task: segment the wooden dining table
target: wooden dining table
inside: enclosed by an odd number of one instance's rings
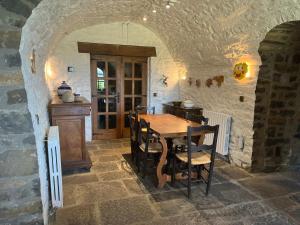
[[[167,181],[171,181],[171,176],[163,172],[163,166],[166,164],[168,151],[169,151],[166,138],[171,138],[182,137],[187,136],[187,126],[198,126],[201,124],[187,120],[170,114],[157,114],[153,115],[147,114],[141,114],[140,117],[150,123],[150,129],[156,134],[160,137],[160,141],[163,147],[162,152],[156,171],[157,176],[158,180],[158,187],[161,188],[164,186]]]

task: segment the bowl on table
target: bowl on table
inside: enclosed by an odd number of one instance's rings
[[[195,105],[194,104],[191,100],[186,100],[183,102],[183,106],[186,108],[191,108]]]

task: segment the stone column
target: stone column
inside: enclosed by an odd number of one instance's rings
[[[32,10],[39,2],[39,0],[21,0],[4,0],[0,2],[0,22],[1,26],[0,31],[0,43],[1,47],[0,54],[0,143],[0,224],[43,224],[42,213],[42,206],[40,194],[40,181],[38,171],[37,152],[31,117],[28,109],[26,92],[24,87],[23,76],[21,70],[21,62],[19,52],[19,47],[21,36],[21,30]]]

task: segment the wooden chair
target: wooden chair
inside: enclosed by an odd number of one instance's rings
[[[135,112],[130,111],[128,116],[129,120],[130,130],[130,137],[131,149],[131,153],[132,161],[135,162],[136,162],[136,157],[138,145],[138,114]]]
[[[139,133],[139,150],[137,156],[137,165],[139,172],[140,170],[140,163],[142,162],[143,164],[142,177],[145,177],[148,168],[147,163],[151,158],[152,156],[155,165],[155,160],[154,156],[162,153],[162,146],[160,142],[159,141],[153,142],[153,136],[150,129],[150,123],[147,123],[144,119],[140,119],[139,124],[139,130],[138,135]]]
[[[177,161],[179,161],[187,166],[188,186],[187,184],[188,192],[188,198],[192,197],[191,196],[191,191],[192,173],[194,169],[197,174],[196,181],[203,180],[206,184],[206,194],[207,196],[210,188],[213,171],[216,149],[218,135],[219,125],[213,126],[205,125],[198,127],[188,127],[187,132],[188,133],[187,138],[187,152],[176,153],[173,160],[172,173],[172,182],[175,182],[176,171],[177,169]],[[209,133],[213,133],[213,143],[210,145],[204,145],[203,143],[199,143],[195,145],[192,144],[192,137],[201,135],[202,136]],[[186,175],[186,169],[182,174]],[[205,177],[203,173],[204,172],[208,175]]]
[[[196,122],[202,125],[207,125],[209,119],[204,117],[205,116],[193,114],[186,112],[185,115],[185,119],[195,122]],[[185,137],[181,138],[177,138],[173,139],[173,146],[176,153],[179,149],[182,150],[186,149],[187,142],[187,138]],[[191,143],[195,145],[195,143],[193,142]],[[193,139],[197,139],[196,137]]]
[[[139,105],[135,107],[135,111],[136,111],[141,114],[153,114],[154,116],[155,112],[155,106],[151,107],[147,106],[143,106]]]

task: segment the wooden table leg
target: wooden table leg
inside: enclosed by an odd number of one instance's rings
[[[165,184],[168,178],[168,175],[163,173],[163,166],[165,165],[166,161],[166,159],[168,151],[167,143],[165,138],[161,136],[160,139],[160,143],[161,141],[162,147],[163,147],[162,152],[159,163],[157,167],[157,171],[158,185],[159,188],[162,188]]]

